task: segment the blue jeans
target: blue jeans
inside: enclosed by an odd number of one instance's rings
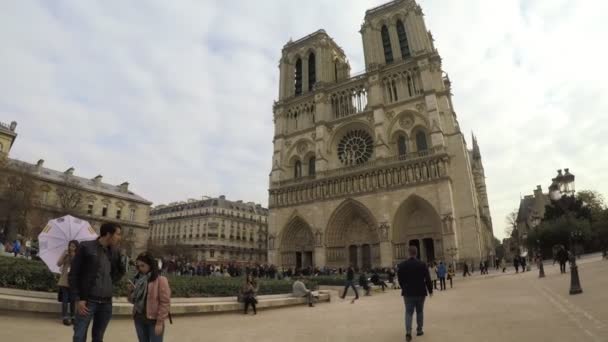
[[[412,328],[412,322],[414,311],[416,311],[417,331],[420,332],[423,330],[423,310],[425,298],[424,296],[422,297],[404,297],[404,301],[406,309],[405,316],[405,322],[406,334],[411,334]]]
[[[134,321],[136,331],[139,342],[162,342],[163,340],[164,331],[160,336],[156,335],[154,330],[155,330],[156,321],[145,321],[139,318],[135,318]]]
[[[103,342],[103,336],[112,316],[112,304],[110,303],[87,302],[87,307],[89,311],[88,315],[83,316],[79,313],[76,314],[76,319],[74,325],[74,331],[73,342],[86,342],[88,329],[90,323],[93,319],[92,334],[92,342]]]
[[[74,319],[75,317],[75,303],[71,299],[70,289],[67,287],[60,287],[59,290],[61,291],[62,301],[62,318],[65,319]],[[68,311],[68,306],[69,308],[69,314]]]
[[[359,297],[358,292],[354,284],[354,281],[348,280],[347,280],[345,284],[344,292],[343,293],[342,298],[344,298],[345,297],[349,287],[352,287],[355,293],[356,299],[360,298]]]

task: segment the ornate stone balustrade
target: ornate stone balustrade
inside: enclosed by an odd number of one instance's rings
[[[381,159],[353,167],[345,168],[318,173],[314,178],[299,179],[273,183],[270,190],[269,208],[297,205],[304,203],[355,195],[373,192],[380,189],[406,187],[443,178],[447,176],[449,157],[445,151],[433,151],[426,154],[412,154]]]
[[[328,89],[328,101],[331,107],[331,114],[330,119],[337,119],[362,112],[367,110],[368,100],[368,96],[367,73],[359,76],[353,77],[342,83],[332,88]]]

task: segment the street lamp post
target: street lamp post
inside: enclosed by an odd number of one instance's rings
[[[571,253],[570,257],[571,277],[571,281],[569,293],[572,295],[578,294],[583,292],[582,288],[581,288],[577,265],[576,264],[576,257],[574,249],[574,239],[582,236],[582,232],[578,230],[571,232],[570,237],[570,247]],[[569,220],[569,215],[567,206],[561,202],[562,194],[559,185],[554,182],[549,188],[550,198],[563,210],[565,214],[567,219]]]
[[[541,247],[540,242],[540,240],[537,240],[538,246],[538,252],[537,257],[539,265],[539,278],[544,278],[545,276],[543,260]]]
[[[578,273],[578,268],[576,264],[576,253],[574,247],[575,240],[582,237],[582,232],[577,230],[570,233],[570,247],[572,252],[570,256],[571,276],[570,295],[578,294],[583,292],[582,287],[581,289],[580,281]]]

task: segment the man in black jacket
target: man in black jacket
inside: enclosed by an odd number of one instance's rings
[[[357,290],[354,283],[355,272],[353,266],[349,266],[349,267],[347,272],[345,285],[343,293],[341,297],[340,298],[344,299],[347,293],[349,287],[352,287],[355,293],[355,297],[351,302],[352,305],[355,301],[355,300],[359,299],[358,291]]]
[[[112,315],[112,302],[113,284],[119,281],[125,273],[125,266],[121,261],[120,253],[116,247],[121,239],[121,228],[118,224],[110,223],[104,223],[100,229],[100,237],[92,241],[82,242],[72,262],[68,278],[71,291],[77,304],[77,312],[73,338],[73,342],[85,342],[89,325],[93,319],[92,338],[93,342],[102,342],[105,331]]]
[[[432,285],[429,271],[425,263],[421,262],[416,258],[418,249],[414,246],[409,246],[409,259],[398,265],[398,280],[402,290],[406,311],[405,315],[406,337],[406,341],[411,341],[412,321],[414,310],[416,311],[417,327],[417,336],[423,336],[423,310],[425,298],[428,295],[432,296]]]

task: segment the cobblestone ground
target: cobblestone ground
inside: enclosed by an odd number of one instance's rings
[[[425,336],[414,337],[414,341],[584,341],[608,341],[608,261],[600,261],[598,256],[580,261],[580,274],[584,293],[573,297],[568,294],[570,275],[559,275],[559,267],[548,265],[546,269],[547,277],[539,280],[537,268],[523,274],[501,273],[456,280],[453,288],[435,295],[426,302],[425,315]],[[404,341],[404,325],[403,302],[397,290],[365,297],[353,304],[346,300],[334,299],[332,303],[317,305],[314,309],[304,306],[260,311],[257,316],[237,314],[230,314],[176,317],[173,325],[169,325],[165,341],[254,341],[259,342],[294,341]],[[70,341],[72,328],[62,326],[55,317],[0,312],[0,335],[3,341]],[[127,319],[115,319],[110,324],[105,341],[136,341],[132,322]]]

